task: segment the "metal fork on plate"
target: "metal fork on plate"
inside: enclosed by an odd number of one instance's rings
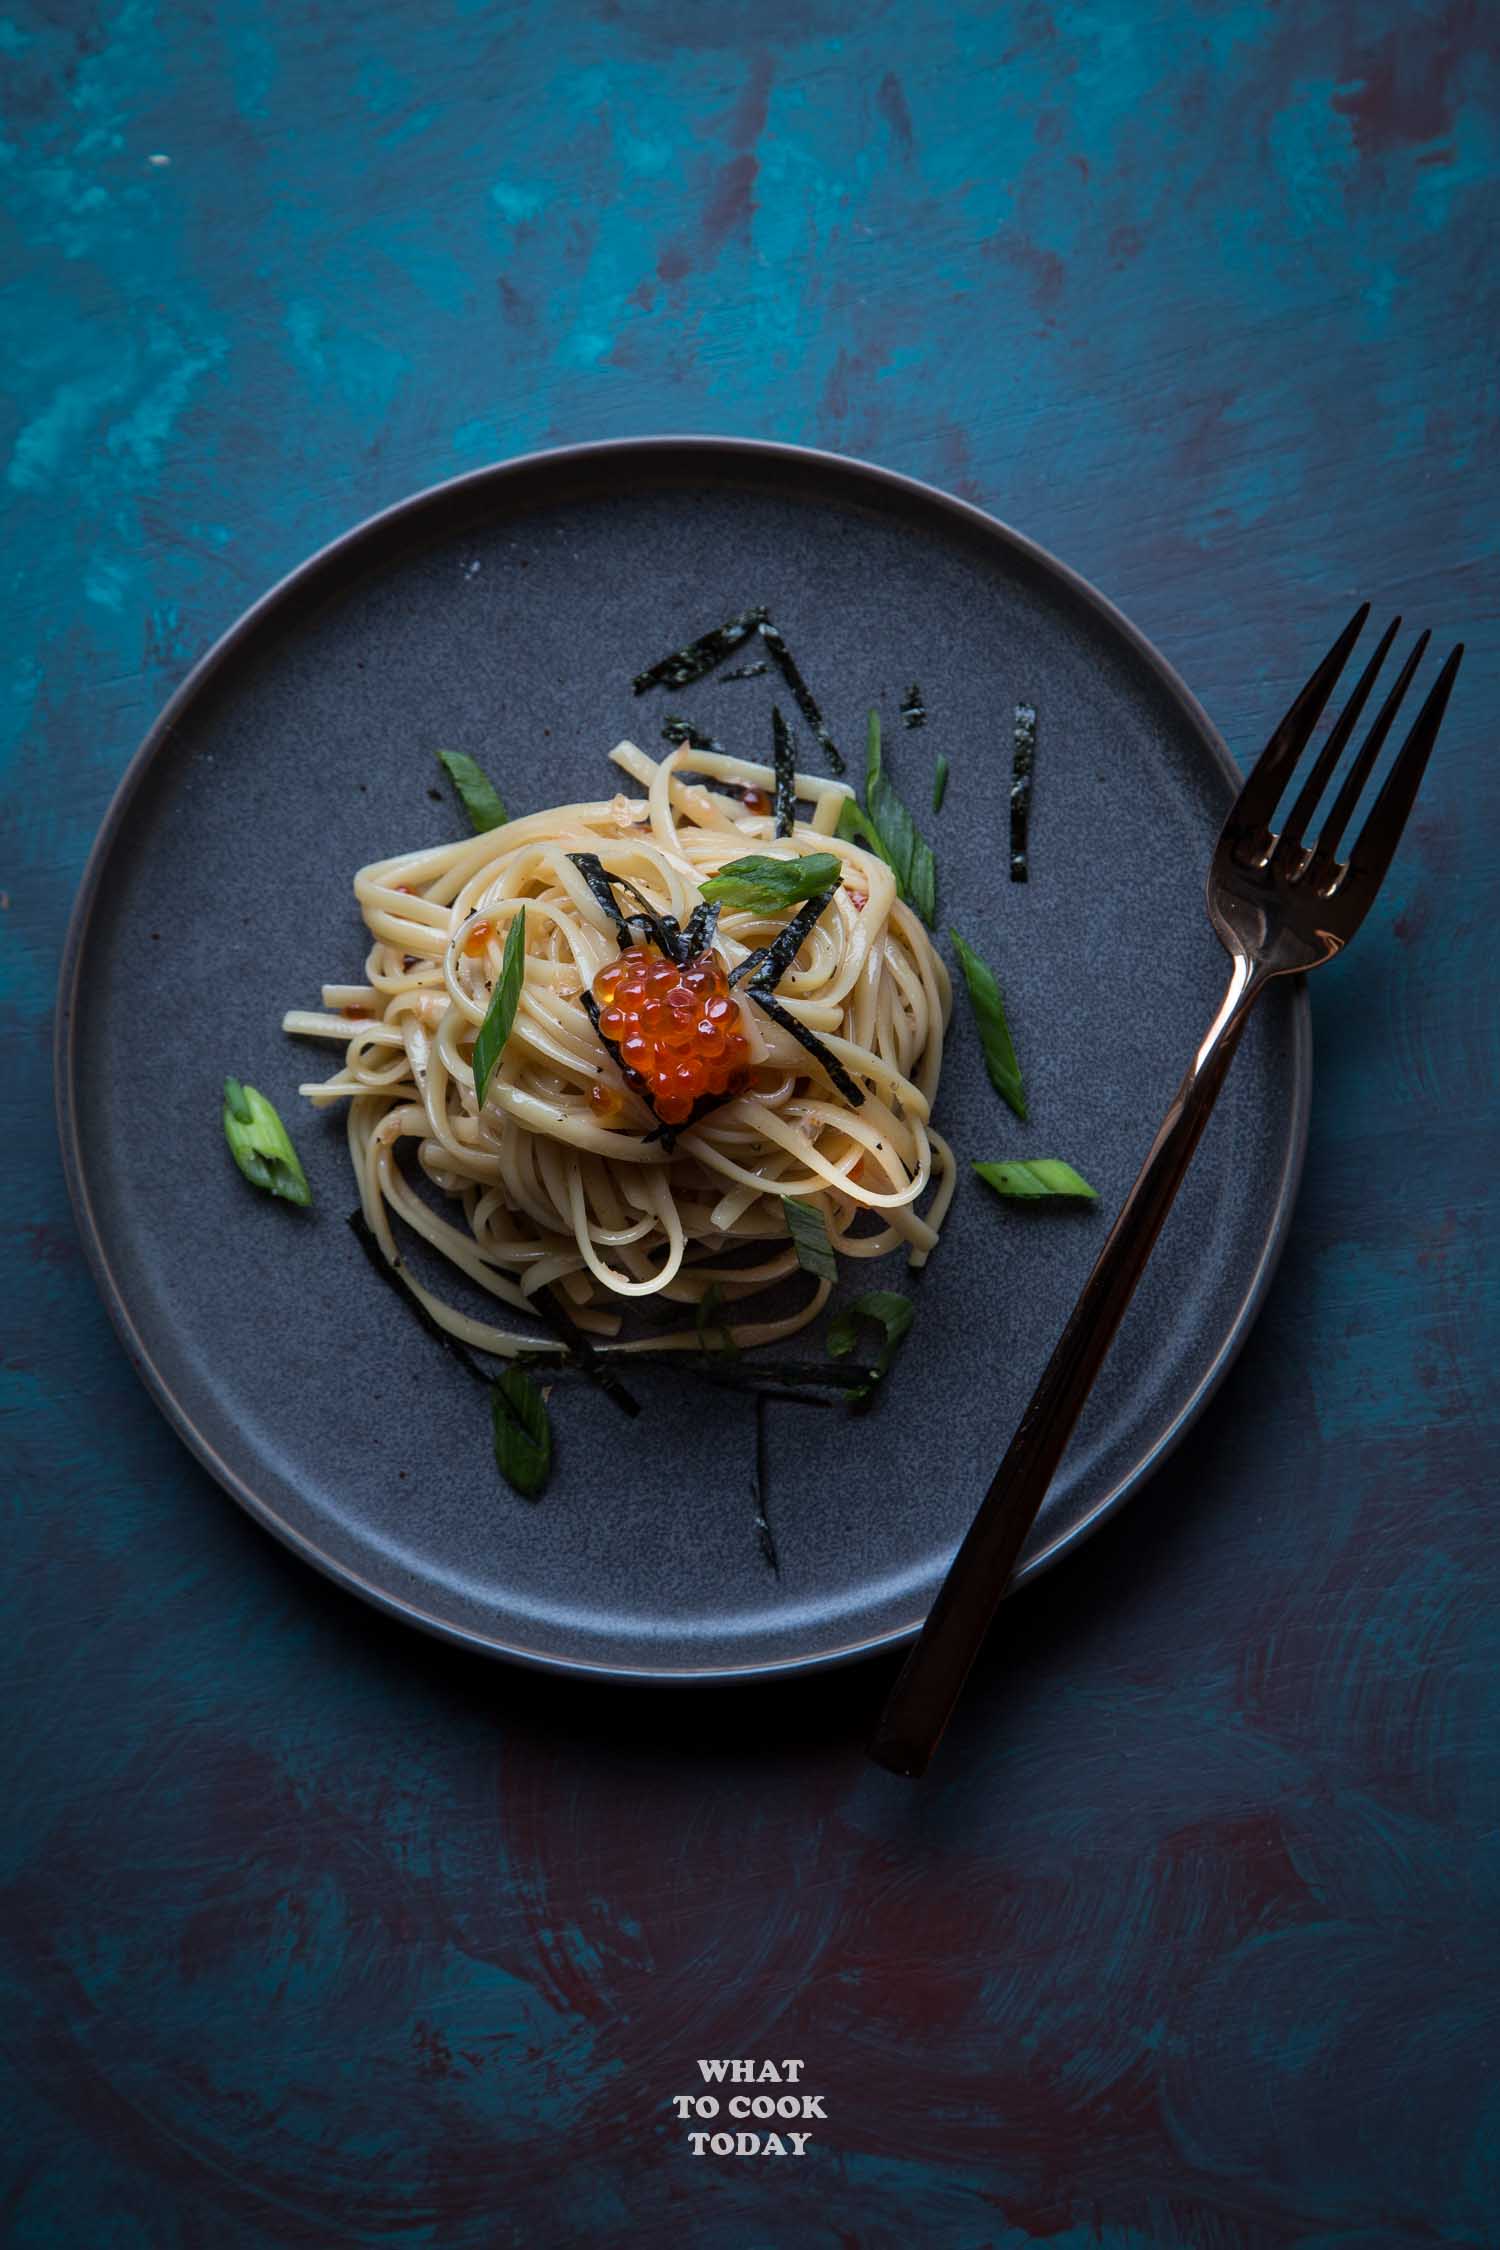
[[[1347,855],[1338,857],[1343,838],[1430,638],[1422,632],[1354,758],[1313,843],[1306,839],[1399,628],[1399,618],[1390,625],[1314,762],[1279,831],[1270,824],[1370,612],[1362,605],[1281,720],[1229,812],[1206,883],[1208,915],[1232,962],[1225,997],[1181,1085],[880,1717],[870,1754],[903,1776],[922,1775],[957,1701],[1032,1524],[1200,1138],[1252,1007],[1273,979],[1318,968],[1352,939],[1382,883],[1412,807],[1462,658],[1462,643],[1451,651]]]

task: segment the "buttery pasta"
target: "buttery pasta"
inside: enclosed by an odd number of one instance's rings
[[[812,810],[783,837],[773,833],[770,768],[699,748],[680,747],[658,760],[626,742],[610,753],[633,791],[543,811],[446,845],[391,856],[359,871],[353,888],[371,939],[363,984],[323,986],[321,1010],[289,1012],[283,1028],[343,1044],[339,1071],[300,1090],[317,1105],[348,1101],[348,1144],[365,1220],[407,1287],[454,1337],[499,1356],[563,1351],[555,1338],[462,1311],[425,1286],[402,1259],[394,1224],[399,1220],[511,1314],[526,1315],[542,1290],[556,1290],[573,1323],[610,1350],[699,1346],[696,1316],[713,1287],[719,1323],[741,1348],[783,1339],[817,1317],[831,1286],[815,1273],[795,1310],[756,1317],[754,1300],[800,1272],[783,1202],[790,1197],[818,1211],[836,1256],[869,1259],[903,1246],[913,1266],[927,1259],[954,1189],[953,1157],[931,1122],[951,998],[947,971],[882,858],[835,834],[845,784],[799,774],[795,793]],[[788,923],[785,911],[726,908],[712,936],[712,989],[734,993],[743,1048],[729,1095],[672,1131],[599,1033],[594,991],[618,982],[622,933],[572,855],[589,855],[660,915],[686,927],[710,877],[748,852],[776,858],[834,854],[841,879],[774,991],[781,1021],[755,1000],[754,961]],[[472,1058],[513,920],[525,906],[524,980],[509,1035],[479,1104]],[[655,1297],[691,1310],[686,1325],[665,1334],[621,1338],[621,1305]],[[410,1161],[439,1196],[418,1189]]]

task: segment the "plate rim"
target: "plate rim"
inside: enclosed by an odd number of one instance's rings
[[[669,1685],[732,1683],[826,1670],[911,1643],[926,1616],[825,1650],[740,1663],[653,1665],[563,1656],[451,1621],[378,1584],[286,1520],[214,1447],[158,1367],[112,1271],[90,1197],[81,1145],[74,1034],[81,967],[105,868],[138,790],[187,709],[276,611],[370,542],[442,502],[547,469],[583,469],[669,453],[701,457],[708,474],[715,457],[835,472],[940,513],[1056,580],[1125,642],[1190,724],[1232,788],[1243,778],[1205,709],[1161,652],[1107,596],[1052,552],[988,511],[938,486],[852,455],[774,440],[697,432],[643,434],[530,450],[428,485],[361,519],[288,570],[236,617],[188,670],[125,765],[90,848],[70,913],[60,959],[52,1045],[56,1123],[69,1202],[90,1273],[133,1368],[175,1433],[232,1499],[292,1552],[374,1607],[460,1647],[557,1675]],[[1081,1520],[1062,1530],[1016,1573],[1009,1594],[1051,1568],[1111,1519],[1143,1486],[1199,1418],[1238,1355],[1261,1309],[1287,1240],[1309,1141],[1312,1071],[1311,1009],[1304,978],[1292,984],[1292,1127],[1264,1242],[1248,1285],[1211,1362],[1191,1394],[1153,1444]]]

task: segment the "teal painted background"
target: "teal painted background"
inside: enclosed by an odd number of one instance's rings
[[[1494,1314],[1497,469],[1497,59],[1487,10],[1440,4],[921,6],[830,0],[555,0],[548,6],[27,7],[1,21],[5,536],[3,965],[5,1595],[3,2236],[19,2250],[690,2243],[712,2249],[1391,2250],[1500,2240]],[[1311,1152],[1293,1241],[1260,1326],[1220,1398],[1146,1496],[1079,1558],[1013,1606],[930,1784],[914,1793],[861,1762],[884,1669],[707,1700],[587,1691],[480,1665],[364,1613],[242,1521],[158,1421],[118,1350],[77,1252],[52,1141],[46,1042],[61,934],[87,846],[126,758],[186,666],[269,582],[351,521],[431,480],[547,442],[679,427],[781,437],[860,452],[968,494],[1063,554],[1159,641],[1244,757],[1359,593],[1471,646],[1456,706],[1390,890],[1356,951],[1313,989],[1318,1058]],[[800,2055],[830,2114],[801,2163],[694,2162],[666,2105],[702,2054]]]

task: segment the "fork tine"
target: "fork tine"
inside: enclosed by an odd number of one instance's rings
[[[1409,733],[1352,848],[1349,877],[1372,895],[1384,878],[1413,805],[1463,657],[1464,644],[1454,646]]]
[[[1428,644],[1431,632],[1424,629],[1400,672],[1342,784],[1332,810],[1321,829],[1315,849],[1321,863],[1330,867],[1336,858],[1338,846]]]
[[[1382,668],[1402,621],[1398,615],[1386,630],[1356,686],[1333,725],[1313,767],[1302,786],[1292,810],[1280,828],[1277,855],[1279,859],[1289,859],[1300,846],[1309,820],[1329,783]]]
[[[1277,726],[1243,786],[1230,818],[1235,829],[1243,831],[1247,827],[1269,828],[1270,817],[1286,783],[1310,736],[1369,614],[1370,604],[1363,602]]]

